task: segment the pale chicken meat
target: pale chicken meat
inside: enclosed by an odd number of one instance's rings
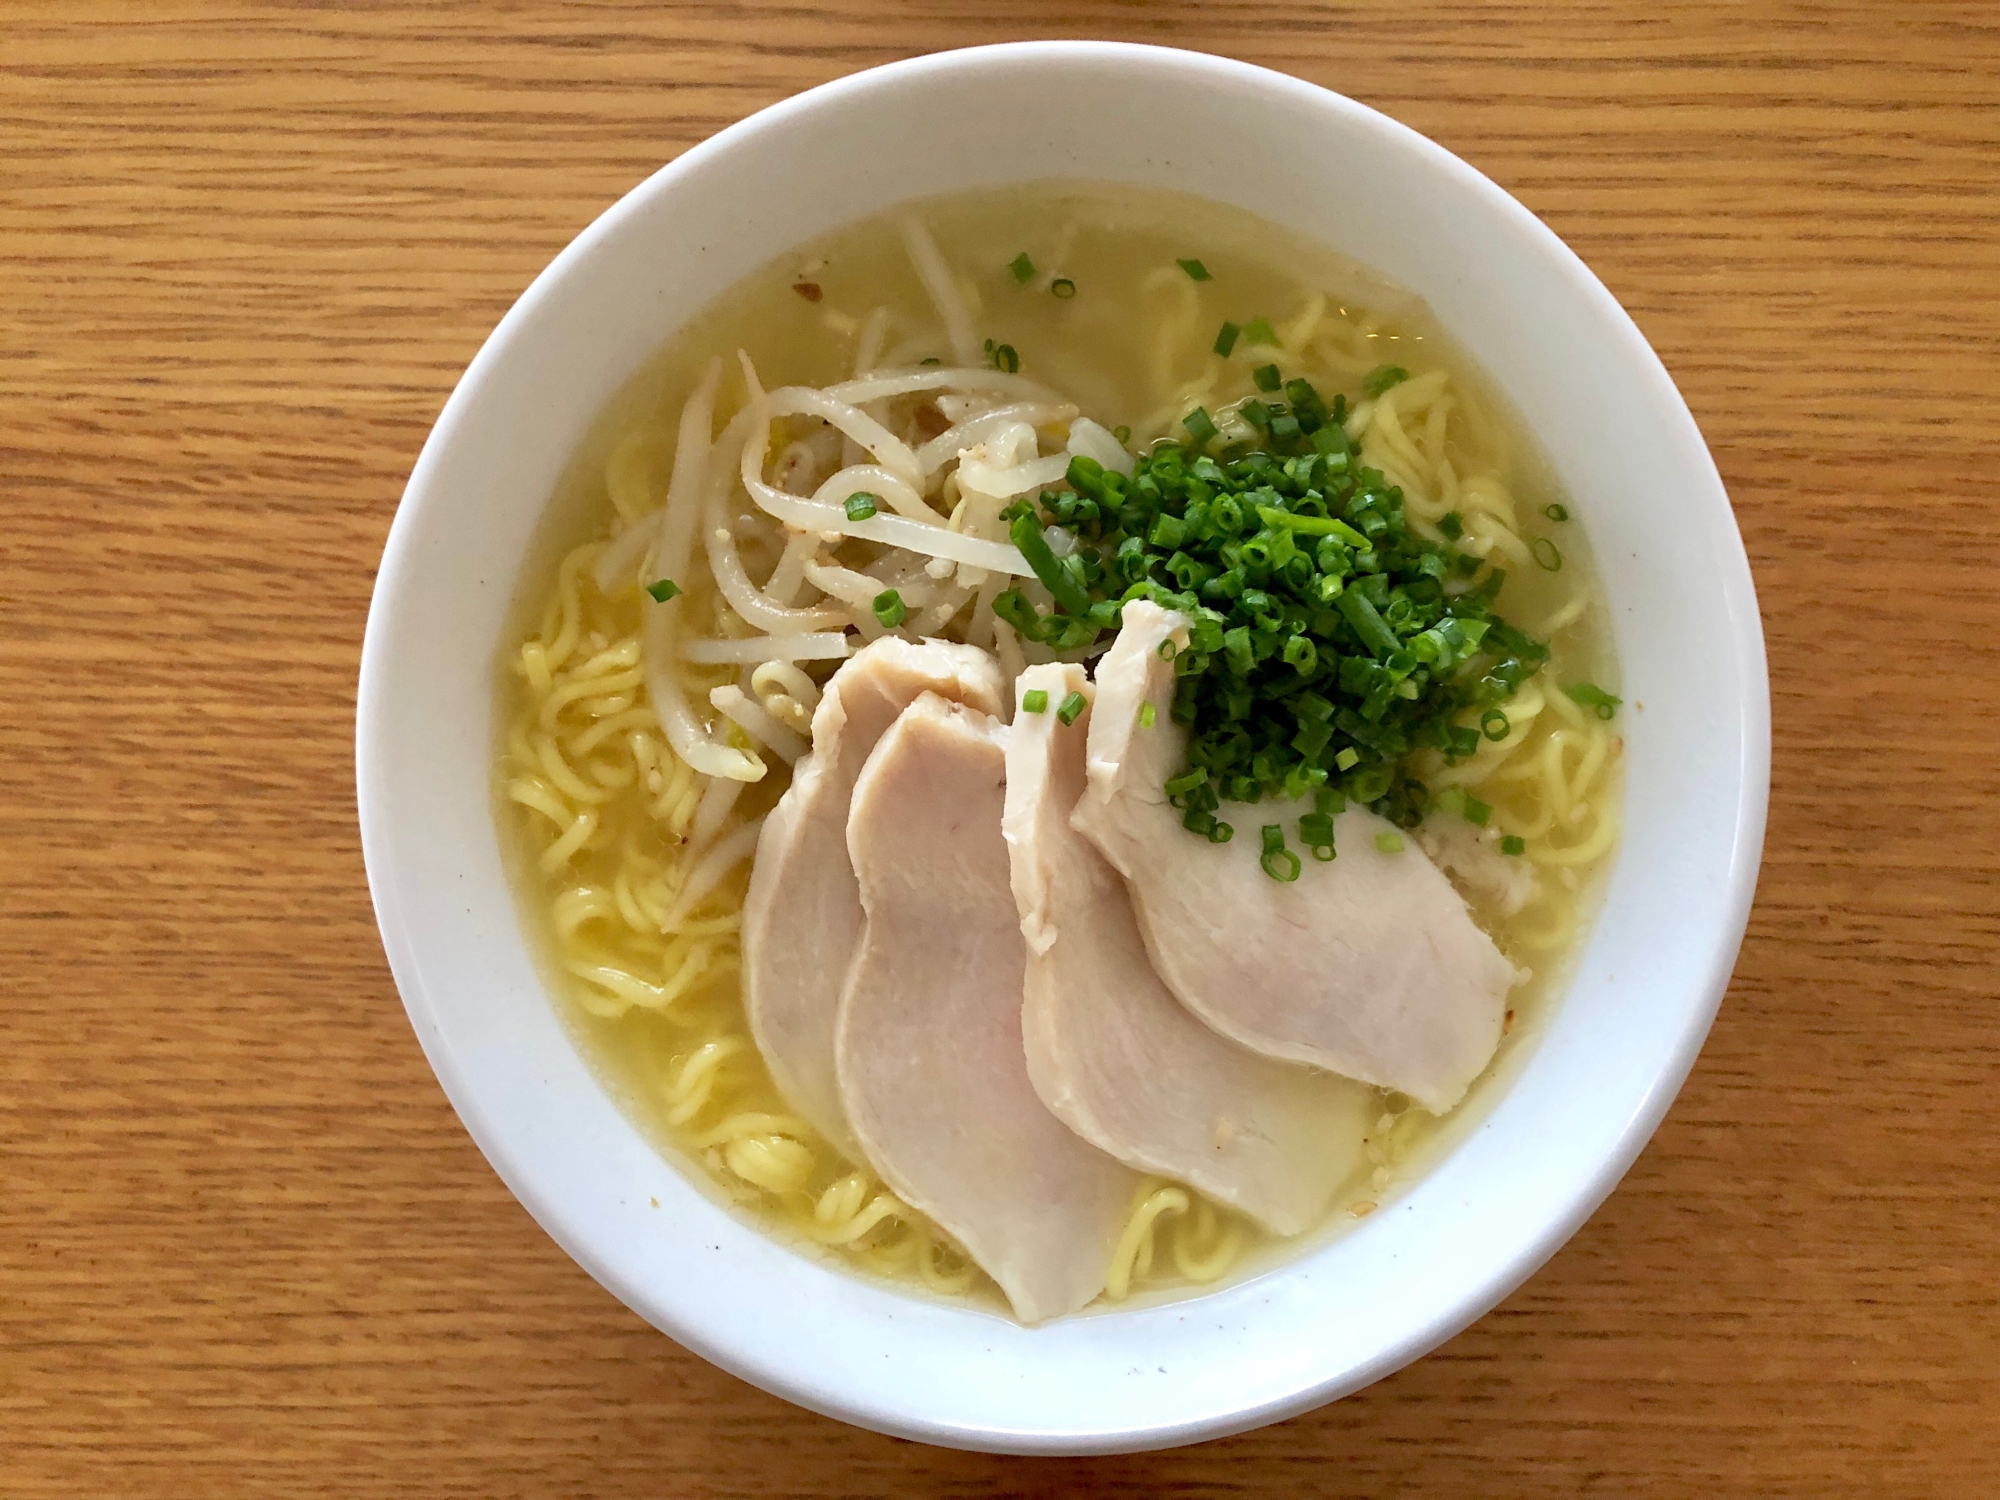
[[[1004,821],[1013,890],[1027,947],[1022,1026],[1029,1075],[1043,1103],[1077,1134],[1134,1168],[1178,1179],[1287,1236],[1316,1221],[1360,1161],[1371,1091],[1353,1080],[1257,1054],[1222,1037],[1181,1005],[1161,982],[1146,951],[1125,883],[1089,840],[1071,828],[1070,816],[1085,788],[1086,716],[1064,726],[1055,709],[1073,693],[1091,694],[1081,666],[1032,666],[1016,681],[1017,709],[1008,740]],[[1029,691],[1046,694],[1041,713],[1018,706]]]
[[[1451,1109],[1490,1060],[1501,1036],[1505,997],[1519,974],[1472,920],[1462,899],[1423,851],[1365,808],[1349,808],[1334,821],[1336,860],[1323,864],[1307,857],[1299,880],[1281,883],[1261,871],[1254,832],[1259,822],[1281,822],[1289,809],[1226,808],[1223,816],[1244,824],[1234,841],[1217,845],[1186,832],[1163,787],[1183,767],[1187,735],[1170,721],[1175,669],[1159,652],[1165,642],[1186,645],[1186,618],[1144,600],[1125,606],[1120,633],[1097,667],[1097,700],[1087,744],[1087,785],[1072,820],[1127,880],[1156,971],[1180,1001],[1219,1032],[1257,1051],[1401,1091],[1436,1113]],[[1154,726],[1142,730],[1138,719],[1146,703],[1154,705]]]
[[[1416,831],[1417,840],[1436,865],[1456,879],[1459,887],[1507,917],[1517,914],[1535,894],[1537,882],[1534,866],[1524,859],[1506,855],[1499,846],[1500,834],[1497,829],[1483,828],[1459,817],[1430,817]]]
[[[991,656],[975,647],[883,637],[848,660],[830,679],[812,720],[812,751],[797,764],[792,784],[766,819],[759,840],[742,918],[743,996],[751,1031],[781,1093],[790,1105],[851,1161],[862,1159],[841,1105],[834,1060],[834,1025],[841,989],[863,922],[862,906],[847,847],[848,810],[856,779],[879,738],[911,702],[927,691],[967,703],[987,714],[1000,713],[1006,684]]]
[[[1071,1131],[1043,1105],[1028,1076],[1022,1040],[1022,995],[1027,952],[1009,886],[1009,858],[1002,827],[1006,732],[995,718],[928,694],[917,699],[881,738],[855,786],[846,835],[866,920],[841,1003],[836,1042],[842,1102],[868,1160],[896,1193],[954,1237],[1004,1291],[1018,1316],[1029,1324],[1078,1310],[1104,1289],[1110,1260],[1139,1181],[1139,1176]]]

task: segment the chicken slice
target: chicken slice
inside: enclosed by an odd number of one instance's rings
[[[867,919],[843,997],[836,1037],[842,1101],[868,1159],[894,1191],[949,1232],[1003,1289],[1019,1317],[1028,1324],[1075,1311],[1100,1293],[1139,1178],[1070,1130],[1045,1108],[1029,1080],[1020,1027],[1026,949],[1009,887],[1009,858],[1001,829],[1006,733],[997,720],[931,694],[919,697],[882,737],[855,786],[847,839]]]
[[[1360,1160],[1371,1090],[1353,1080],[1260,1055],[1226,1040],[1183,1007],[1164,986],[1148,957],[1124,882],[1092,844],[1070,826],[1070,816],[1085,788],[1085,721],[1064,726],[1053,709],[1073,692],[1091,693],[1081,666],[1053,664],[1028,668],[1015,689],[1047,694],[1043,712],[1016,711],[1007,746],[1004,830],[1011,859],[1011,880],[1028,949],[1022,1024],[1028,1071],[1042,1102],[1073,1131],[1135,1169],[1176,1178],[1287,1236],[1318,1220]]]
[[[1323,865],[1308,857],[1299,880],[1284,884],[1261,872],[1254,827],[1286,817],[1282,809],[1226,809],[1247,835],[1217,846],[1186,832],[1162,785],[1183,766],[1187,734],[1171,722],[1174,668],[1158,654],[1165,641],[1186,644],[1186,618],[1144,600],[1125,606],[1121,631],[1097,668],[1097,704],[1087,745],[1087,788],[1071,820],[1128,880],[1148,949],[1167,988],[1214,1029],[1264,1054],[1306,1063],[1402,1092],[1439,1114],[1454,1106],[1491,1058],[1500,1038],[1505,996],[1519,974],[1471,919],[1462,898],[1420,849],[1397,834],[1388,853],[1376,841],[1397,831],[1366,809],[1350,808],[1335,820],[1337,860]],[[1138,714],[1145,702],[1154,704],[1155,727],[1141,731]]]
[[[743,996],[751,1031],[782,1095],[838,1150],[854,1163],[863,1160],[841,1105],[834,1060],[834,1025],[841,989],[864,918],[847,847],[847,820],[854,783],[876,742],[910,702],[932,691],[995,715],[1001,711],[1006,684],[990,655],[974,647],[885,637],[862,649],[833,674],[812,720],[812,752],[799,761],[791,785],[766,819],[759,840],[742,917]]]
[[[1479,827],[1461,817],[1431,817],[1416,830],[1416,838],[1432,861],[1449,875],[1457,877],[1457,887],[1509,917],[1519,912],[1534,895],[1537,883],[1535,869],[1528,860],[1505,855],[1498,846],[1500,832]]]

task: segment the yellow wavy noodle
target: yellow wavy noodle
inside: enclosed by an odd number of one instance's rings
[[[609,1045],[631,1065],[661,1130],[728,1198],[861,1269],[911,1279],[941,1295],[997,1295],[962,1250],[863,1167],[845,1161],[784,1105],[748,1032],[737,991],[743,867],[668,926],[694,853],[687,845],[705,782],[673,753],[646,698],[636,581],[606,597],[590,572],[605,543],[593,541],[563,556],[536,629],[514,653],[511,721],[499,780],[524,829],[567,999],[611,1032]],[[1363,459],[1402,488],[1413,524],[1432,537],[1447,510],[1463,518],[1462,548],[1512,570],[1531,562],[1507,480],[1513,456],[1507,426],[1477,393],[1456,389],[1446,368],[1422,368],[1421,342],[1399,342],[1390,325],[1312,294],[1278,327],[1285,365],[1326,390],[1355,390],[1362,374],[1393,357],[1412,377],[1349,414]],[[1579,592],[1538,622],[1555,643],[1555,659],[1506,706],[1507,731],[1460,765],[1422,768],[1434,791],[1460,786],[1491,805],[1493,829],[1524,838],[1535,894],[1513,917],[1479,913],[1503,946],[1520,958],[1561,953],[1581,925],[1578,871],[1605,853],[1618,835],[1614,777],[1622,745],[1610,727],[1555,689],[1591,603]],[[1139,1185],[1109,1266],[1105,1296],[1114,1302],[1138,1290],[1215,1282],[1260,1238],[1248,1221],[1180,1185],[1149,1177]],[[1135,428],[1140,440],[1170,431],[1197,404],[1227,419],[1269,349],[1216,356],[1199,289],[1171,265],[1141,283],[1155,322],[1148,362],[1154,407]],[[671,433],[656,422],[633,429],[612,449],[603,477],[616,525],[632,525],[658,508],[672,467]],[[1390,1095],[1365,1145],[1370,1175],[1344,1202],[1350,1214],[1365,1215],[1434,1122],[1400,1095]],[[748,685],[767,710],[805,733],[819,687],[796,666],[760,667]],[[745,629],[704,573],[689,580],[680,608],[702,635],[743,635]],[[720,838],[772,804],[787,781],[782,766],[742,795]],[[735,679],[734,669],[681,666],[690,702]]]

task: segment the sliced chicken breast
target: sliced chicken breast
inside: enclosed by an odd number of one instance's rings
[[[1086,719],[1064,726],[1054,709],[1072,693],[1091,694],[1081,666],[1032,666],[1016,681],[1017,707],[1007,746],[1004,830],[1010,856],[1011,882],[1028,948],[1022,1026],[1029,1075],[1044,1105],[1076,1133],[1135,1169],[1175,1178],[1247,1214],[1278,1234],[1295,1234],[1315,1222],[1360,1161],[1371,1090],[1350,1079],[1260,1055],[1220,1036],[1179,1003],[1160,980],[1145,947],[1124,881],[1069,820],[1085,788]],[[1043,712],[1021,709],[1021,694],[1046,693]]]
[[[1417,840],[1436,865],[1457,880],[1458,888],[1509,917],[1519,912],[1534,895],[1537,885],[1535,867],[1526,859],[1506,856],[1499,847],[1499,831],[1478,827],[1461,817],[1430,817],[1416,831]]]
[[[882,737],[856,785],[846,834],[866,921],[842,1000],[836,1043],[841,1099],[867,1158],[893,1190],[951,1234],[1006,1293],[1018,1317],[1029,1324],[1077,1310],[1100,1292],[1139,1178],[1070,1130],[1044,1107],[1028,1076],[1020,1027],[1026,950],[1009,887],[1009,860],[1002,830],[1005,731],[995,719],[931,694],[918,698]]]
[[[1350,808],[1335,820],[1337,860],[1323,865],[1309,858],[1297,882],[1273,881],[1258,866],[1256,827],[1283,818],[1278,808],[1248,807],[1225,810],[1244,836],[1217,846],[1184,831],[1162,785],[1185,761],[1186,733],[1170,721],[1174,667],[1158,654],[1164,641],[1185,645],[1187,620],[1147,601],[1126,605],[1121,632],[1097,668],[1097,702],[1087,743],[1087,788],[1071,819],[1127,880],[1156,971],[1181,1002],[1218,1031],[1258,1051],[1404,1092],[1436,1113],[1451,1109],[1490,1060],[1500,1038],[1506,992],[1520,977],[1470,915],[1446,878],[1410,839],[1393,854],[1378,847],[1377,836],[1397,831],[1366,809]],[[1137,721],[1144,703],[1154,704],[1155,726],[1142,730]]]
[[[834,1059],[834,1026],[841,988],[862,927],[862,908],[847,848],[847,821],[854,782],[879,738],[911,702],[926,691],[969,703],[985,713],[1000,713],[1006,684],[990,655],[974,647],[885,637],[862,649],[833,674],[812,720],[812,751],[798,762],[792,783],[766,820],[760,835],[742,919],[743,996],[751,1031],[780,1091],[792,1106],[853,1163],[863,1159],[840,1102]]]

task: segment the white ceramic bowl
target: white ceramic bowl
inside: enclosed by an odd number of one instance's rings
[[[1711,457],[1673,383],[1636,327],[1587,268],[1517,201],[1440,147],[1364,106],[1285,76],[1208,56],[1126,45],[1048,42],[946,53],[861,73],[765,110],[679,157],[610,209],[556,259],[505,317],[454,391],[416,466],[389,539],[369,618],[359,691],[357,791],[368,873],[386,949],[415,1030],[454,1106],[498,1173],[545,1229],[600,1282],[652,1324],[728,1370],[800,1405],[887,1433],[974,1449],[1073,1454],[1158,1447],[1245,1430],[1348,1394],[1434,1347],[1494,1305],[1561,1245],[1619,1180],[1664,1115],[1711,1023],[1745,926],[1761,846],[1768,777],[1768,697],[1760,624],[1746,558]],[[1613,607],[1627,700],[1628,822],[1603,909],[1569,991],[1512,1085],[1449,1157],[1386,1210],[1307,1256],[1206,1297],[1024,1329],[994,1316],[926,1302],[814,1263],[720,1209],[657,1154],[616,1108],[566,1037],[517,925],[491,804],[497,641],[530,535],[567,460],[601,405],[684,320],[747,271],[819,233],[914,196],[1050,177],[1166,185],[1244,206],[1326,242],[1417,292],[1512,398],[1544,444],[1593,541]]]

